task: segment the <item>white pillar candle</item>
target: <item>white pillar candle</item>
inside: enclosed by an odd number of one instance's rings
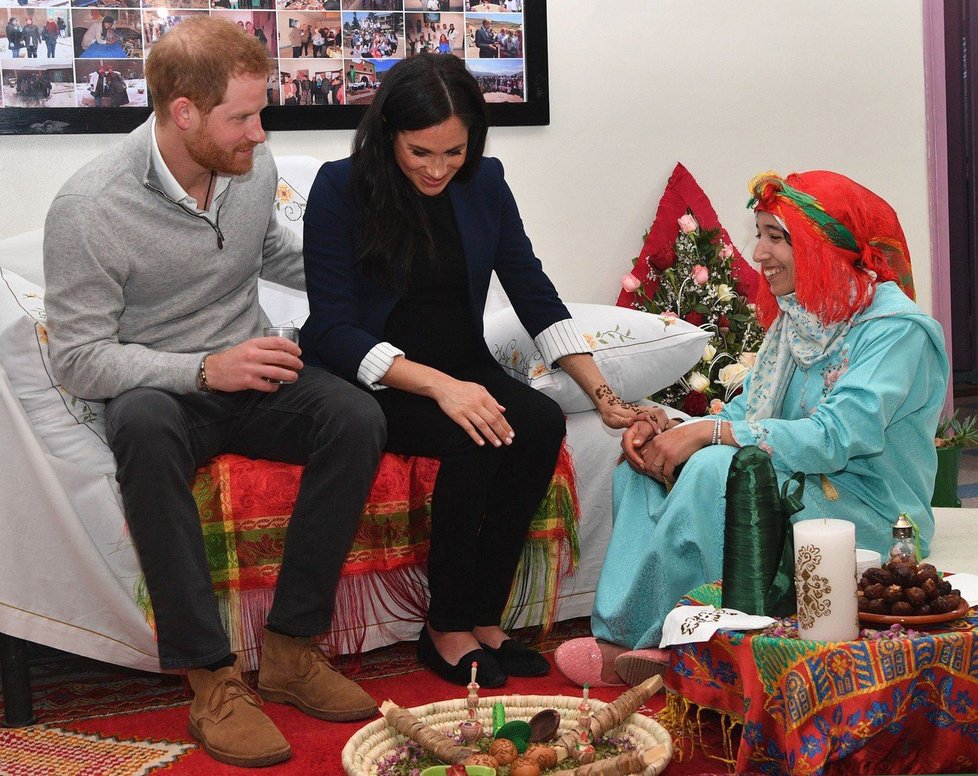
[[[795,554],[795,578],[798,608],[799,636],[804,639],[827,641],[847,641],[857,639],[859,629],[856,590],[856,578],[855,525],[849,521],[827,518],[797,521],[793,527]]]

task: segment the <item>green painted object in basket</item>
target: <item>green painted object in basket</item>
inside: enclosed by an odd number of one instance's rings
[[[531,728],[528,722],[520,720],[514,720],[504,724],[494,733],[494,739],[506,738],[513,742],[520,754],[524,753],[527,749],[531,738]]]
[[[464,767],[466,768],[467,776],[496,776],[496,769],[487,766],[473,765],[469,765]],[[447,770],[450,766],[446,765],[429,766],[421,772],[421,776],[446,776]]]

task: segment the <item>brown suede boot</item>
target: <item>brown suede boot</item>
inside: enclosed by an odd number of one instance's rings
[[[213,671],[205,669],[190,669],[187,676],[195,696],[190,708],[189,728],[191,735],[202,743],[206,752],[217,761],[237,766],[248,767],[267,766],[287,760],[291,755],[291,746],[261,709],[262,702],[242,680],[240,671],[236,665]]]
[[[264,632],[263,652],[258,680],[258,692],[264,700],[292,704],[310,715],[323,720],[340,722],[358,720],[371,716],[377,712],[376,702],[358,686],[333,669],[323,652],[309,638],[297,638],[271,632],[266,628]]]

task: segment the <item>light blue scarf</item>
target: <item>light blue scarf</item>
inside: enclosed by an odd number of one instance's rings
[[[746,405],[746,419],[751,421],[780,416],[783,399],[796,367],[806,368],[838,351],[853,322],[848,320],[828,326],[822,324],[816,315],[803,308],[797,299],[795,292],[776,298],[781,312],[767,333],[759,349],[749,388]]]

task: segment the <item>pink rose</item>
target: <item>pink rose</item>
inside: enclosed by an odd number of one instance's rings
[[[734,255],[734,251],[732,245],[724,243],[719,253],[722,258],[727,260],[731,259]]]
[[[714,415],[719,414],[724,408],[724,402],[717,398],[715,398],[710,401],[709,408],[709,414]]]
[[[621,286],[626,292],[633,293],[637,291],[641,286],[641,281],[630,273],[625,273],[621,279]]]
[[[698,264],[693,266],[692,271],[692,276],[696,285],[702,286],[706,284],[709,278],[709,273],[707,267]]]
[[[687,234],[697,231],[698,227],[698,224],[695,219],[691,214],[687,213],[678,219],[678,224],[681,231]]]

